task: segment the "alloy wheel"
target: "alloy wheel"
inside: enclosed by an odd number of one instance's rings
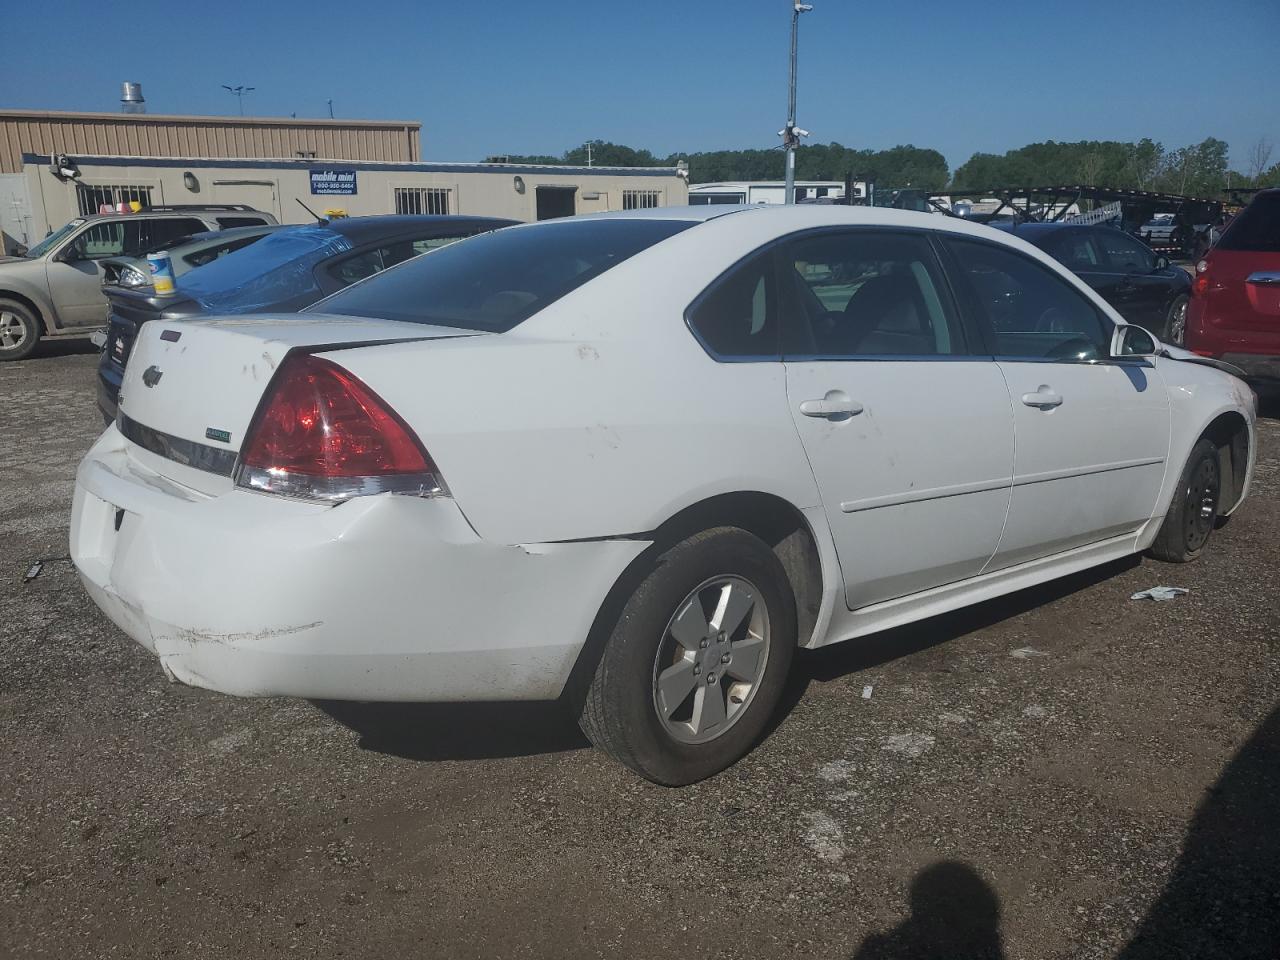
[[[705,743],[724,734],[746,711],[760,685],[769,657],[770,630],[768,611],[759,589],[742,577],[724,575],[708,579],[691,591],[677,607],[660,641],[653,671],[653,701],[664,730],[678,741],[691,744]]]
[[[1184,342],[1188,304],[1186,300],[1182,300],[1176,306],[1170,319],[1169,332],[1171,342],[1175,345],[1181,346]]]
[[[23,345],[27,338],[27,331],[25,323],[16,313],[9,311],[0,311],[0,350],[15,350]]]

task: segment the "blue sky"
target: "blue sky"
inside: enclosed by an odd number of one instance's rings
[[[0,107],[117,110],[120,80],[140,80],[153,113],[235,113],[236,103],[220,84],[256,86],[245,102],[246,114],[324,116],[329,96],[339,117],[420,119],[426,159],[474,161],[495,153],[558,153],[589,138],[667,152],[773,146],[785,116],[789,0],[647,0],[643,2],[531,3],[514,0],[337,0],[116,4],[75,0],[38,4],[15,1],[3,18],[5,74]],[[814,0],[815,11],[802,16],[798,119],[817,141],[878,149],[906,142],[942,150],[953,169],[976,151],[997,152],[1041,140],[1154,138],[1173,148],[1212,135],[1228,141],[1238,170],[1261,135],[1278,144],[1272,162],[1280,160],[1279,0],[1155,0],[977,2]]]

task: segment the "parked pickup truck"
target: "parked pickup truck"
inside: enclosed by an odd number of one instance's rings
[[[103,262],[111,258],[140,256],[181,236],[224,228],[276,223],[274,216],[239,205],[150,207],[140,212],[93,215],[73,219],[19,256],[0,258],[0,362],[27,358],[41,338],[83,337],[106,325],[107,302],[102,290]]]

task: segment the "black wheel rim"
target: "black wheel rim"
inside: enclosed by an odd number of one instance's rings
[[[1207,457],[1199,461],[1184,492],[1184,530],[1185,544],[1188,551],[1199,551],[1207,540],[1216,520],[1220,487],[1218,467],[1213,458]]]

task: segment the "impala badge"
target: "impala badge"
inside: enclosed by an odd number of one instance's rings
[[[156,366],[152,365],[145,370],[142,376],[142,380],[145,386],[149,388],[156,386],[161,379],[163,375],[162,371]]]

